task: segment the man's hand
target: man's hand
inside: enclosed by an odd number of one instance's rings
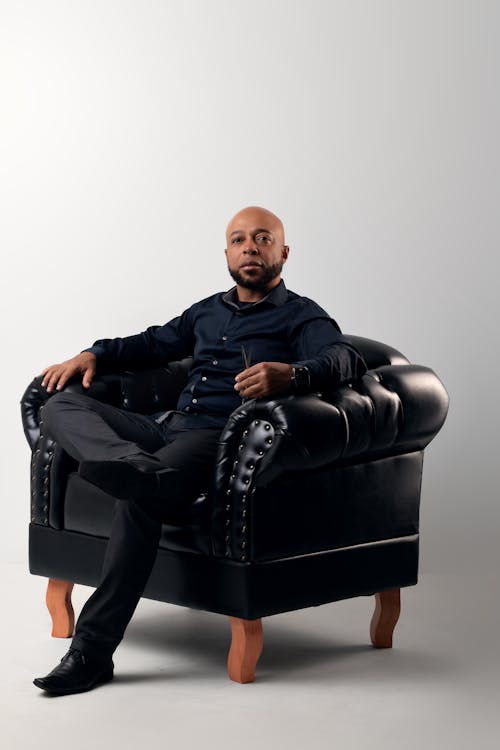
[[[262,362],[248,368],[239,373],[235,378],[236,383],[234,387],[239,393],[242,398],[253,398],[269,396],[286,390],[290,388],[292,384],[292,365],[278,362]]]
[[[84,352],[74,357],[59,364],[53,365],[46,368],[39,374],[44,375],[42,384],[49,393],[55,388],[57,390],[62,390],[69,379],[78,373],[82,373],[83,377],[82,382],[84,387],[88,388],[93,380],[96,370],[96,356],[90,352]]]

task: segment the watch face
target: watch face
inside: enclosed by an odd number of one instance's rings
[[[309,374],[308,370],[304,367],[295,367],[294,370],[294,375],[295,385],[298,390],[306,389],[309,384]]]

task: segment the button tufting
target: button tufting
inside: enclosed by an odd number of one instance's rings
[[[212,362],[212,364],[216,366],[217,364],[218,366],[218,360],[214,359]]]
[[[246,541],[242,541],[241,544],[242,549],[245,549],[246,547]]]
[[[238,450],[242,450],[244,446],[244,445],[242,442],[239,446]]]
[[[246,510],[244,510],[246,509],[242,510],[242,517],[245,517],[246,515]]]
[[[262,449],[258,451],[258,453],[259,455],[263,455],[264,451]]]
[[[272,427],[268,424],[266,424],[265,427],[266,430],[268,430]]]
[[[226,511],[229,512],[231,508],[232,507],[228,504],[227,506],[226,504]]]
[[[255,426],[257,426],[261,423],[260,422],[259,420],[255,420],[254,423]]]
[[[227,519],[226,522],[226,526],[229,526],[230,524],[230,519]]]
[[[230,534],[226,535],[225,540],[227,542],[231,541],[230,540],[230,535],[228,535]]]
[[[265,441],[269,444],[272,444],[273,440],[272,438],[269,438]]]
[[[241,560],[244,561],[246,561],[246,555],[244,554],[241,555]]]
[[[229,495],[231,494],[231,490],[230,488],[226,490],[226,494]]]
[[[243,481],[246,484],[248,484],[250,480],[249,479],[247,476]]]
[[[247,436],[249,433],[248,429],[246,429],[243,433],[244,436]]]
[[[207,377],[206,376],[202,376],[202,381],[206,381],[207,379]]]
[[[242,527],[242,533],[245,533],[246,531],[246,527],[245,523]]]
[[[255,469],[254,468],[254,464],[252,463],[248,465],[248,468],[251,470]]]

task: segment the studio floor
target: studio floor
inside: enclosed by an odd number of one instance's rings
[[[51,697],[31,684],[34,677],[49,673],[66,651],[71,641],[51,638],[49,617],[44,602],[46,580],[29,574],[24,563],[2,564],[3,607],[1,639],[3,675],[0,689],[1,745],[9,750],[45,750],[103,748],[180,748],[214,750],[258,748],[335,748],[363,750],[402,748],[497,750],[500,742],[500,667],[498,582],[495,577],[423,573],[417,586],[402,590],[402,608],[392,650],[375,650],[369,643],[369,625],[374,603],[373,597],[363,597],[263,619],[265,648],[257,666],[256,682],[244,685],[229,681],[226,669],[230,632],[227,617],[142,599],[120,646],[115,653],[115,680],[88,693],[62,697]],[[76,616],[93,589],[76,585],[72,599]]]

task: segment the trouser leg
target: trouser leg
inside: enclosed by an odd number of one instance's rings
[[[178,470],[172,474],[172,491],[159,501],[140,498],[136,502],[120,501],[116,503],[110,535],[102,570],[100,583],[84,606],[77,622],[72,646],[103,656],[110,656],[119,644],[142,595],[156,558],[162,523],[178,517],[183,504],[192,502],[200,491],[208,486],[213,471],[220,429],[181,430],[182,418],[174,418],[177,429],[173,427],[165,432],[166,444],[155,453],[164,465]],[[179,480],[179,472],[183,478],[182,486]]]
[[[43,408],[43,419],[47,431],[66,452],[78,461],[110,460],[132,455],[145,451],[152,453],[164,445],[164,438],[160,427],[151,419],[144,415],[128,412],[85,395],[62,392],[52,395]]]
[[[121,501],[116,503],[109,540],[107,546],[102,569],[100,583],[83,607],[76,625],[72,646],[86,653],[90,652],[101,657],[110,657],[122,639],[126,628],[136,608],[155,562],[161,530],[161,522],[151,516],[143,506],[138,503]]]

